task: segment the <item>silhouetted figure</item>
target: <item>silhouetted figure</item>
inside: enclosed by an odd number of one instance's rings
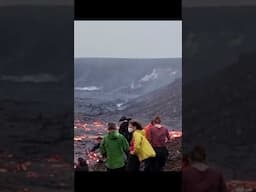
[[[78,164],[76,168],[76,171],[80,171],[87,172],[89,171],[89,168],[87,163],[86,160],[80,157],[78,159]]]
[[[128,142],[129,143],[130,143],[132,136],[132,134],[128,132],[129,120],[130,122],[131,118],[127,118],[126,116],[122,116],[119,121],[120,123],[119,129],[119,133],[123,135],[126,139]]]
[[[102,137],[97,137],[96,139],[96,143],[95,144],[90,151],[90,152],[94,152],[100,148],[100,145],[103,139]]]
[[[186,168],[190,166],[190,159],[189,154],[183,154],[182,159],[182,169]]]
[[[191,166],[189,166],[183,169],[182,172],[183,181],[182,182],[183,188],[183,192],[227,192],[227,190],[226,185],[221,172],[209,167],[206,162],[206,154],[204,148],[200,146],[196,146],[191,153]]]

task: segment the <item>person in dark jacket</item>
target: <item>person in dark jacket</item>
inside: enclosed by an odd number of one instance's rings
[[[80,157],[78,159],[78,164],[76,168],[76,171],[87,172],[89,171],[89,168],[87,163],[86,160]]]
[[[205,149],[201,146],[195,146],[191,153],[190,157],[191,161],[191,165],[188,166],[182,169],[182,191],[185,192],[227,192],[227,188],[222,174],[221,172],[209,167],[206,162],[206,154]]]
[[[119,121],[120,124],[119,129],[119,133],[123,135],[126,139],[128,142],[129,143],[131,142],[132,134],[133,133],[129,133],[128,128],[129,124],[129,120],[130,122],[131,118],[127,118],[126,116],[122,116]]]
[[[100,149],[100,145],[103,139],[102,137],[98,137],[97,136],[95,145],[91,148],[90,152],[94,152],[99,149]]]
[[[183,154],[182,159],[182,169],[186,168],[190,166],[190,159],[189,154],[185,154],[187,153]]]

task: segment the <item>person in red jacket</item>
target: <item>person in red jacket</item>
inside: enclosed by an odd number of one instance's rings
[[[146,126],[144,129],[145,131],[145,136],[149,141],[150,137],[150,130],[153,126],[154,128],[154,120],[153,120],[147,125]]]
[[[168,158],[168,155],[167,142],[171,140],[168,129],[161,125],[161,121],[160,117],[157,116],[154,120],[154,126],[150,128],[150,131],[149,140],[154,149],[156,153],[155,164],[156,171],[162,171],[165,165]]]
[[[221,172],[209,167],[206,162],[206,153],[203,147],[199,146],[195,146],[191,153],[190,157],[191,161],[191,165],[186,167],[182,169],[182,191],[185,192],[227,192],[227,188],[222,174]]]
[[[190,166],[190,161],[189,154],[183,154],[182,159],[182,170]]]

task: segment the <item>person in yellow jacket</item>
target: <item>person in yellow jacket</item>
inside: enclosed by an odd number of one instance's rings
[[[129,123],[128,131],[132,133],[132,137],[130,145],[130,155],[128,161],[128,165],[127,170],[130,171],[139,171],[141,161],[142,162],[144,162],[144,171],[154,171],[155,169],[155,158],[156,154],[153,148],[145,136],[145,133],[141,124],[136,121],[133,121]]]

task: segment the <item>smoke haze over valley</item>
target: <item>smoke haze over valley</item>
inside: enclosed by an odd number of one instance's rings
[[[78,115],[88,116],[98,118],[101,116],[106,120],[117,120],[121,114],[133,116],[135,118],[139,118],[145,122],[149,121],[156,115],[162,116],[171,127],[171,123],[170,117],[167,111],[171,111],[172,108],[179,108],[178,111],[181,111],[181,105],[178,97],[171,105],[166,108],[167,101],[163,103],[163,101],[159,98],[164,97],[170,99],[171,93],[181,98],[180,92],[177,88],[172,90],[172,83],[176,82],[177,79],[181,79],[181,58],[146,59],[95,58],[79,58],[75,60],[75,113]],[[140,103],[141,98],[148,98],[149,102],[154,101],[155,104],[164,109],[164,111],[156,111],[154,110],[155,106],[152,106],[146,109],[141,106],[148,103]],[[147,111],[153,111],[157,112],[155,114],[149,113],[147,115]],[[177,128],[177,124],[182,124],[177,122],[174,127]],[[177,86],[181,89],[181,83]],[[152,99],[149,95],[155,96]],[[163,93],[162,89],[166,89]],[[144,113],[144,116],[139,115]]]

